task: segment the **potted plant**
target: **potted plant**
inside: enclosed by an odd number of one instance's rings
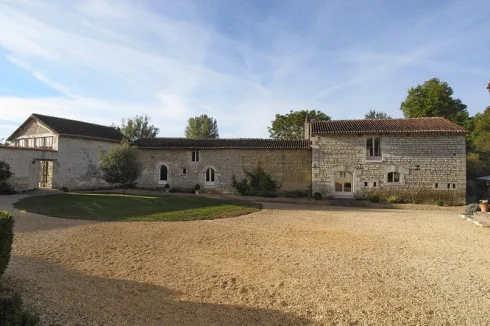
[[[194,190],[195,190],[195,194],[199,194],[200,189],[200,185],[198,184],[196,184]]]
[[[165,183],[164,189],[165,187],[165,192],[167,192],[168,194],[169,190],[170,187],[168,183],[166,185]]]
[[[480,204],[479,205],[482,212],[488,212],[489,205],[488,200],[480,200]]]

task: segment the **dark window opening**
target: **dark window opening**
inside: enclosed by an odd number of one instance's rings
[[[206,182],[215,182],[215,173],[214,169],[210,168],[206,170]]]
[[[185,175],[187,174],[187,172],[186,168],[183,168],[182,170],[182,174]]]
[[[368,186],[368,182],[364,182],[364,186],[367,187]]]
[[[398,172],[391,172],[389,173],[388,174],[388,178],[387,178],[388,183],[399,183],[400,181],[400,173]]]
[[[192,161],[194,162],[198,162],[199,160],[199,151],[193,151],[192,154]]]
[[[166,166],[164,165],[163,164],[160,168],[160,181],[168,181],[168,170]]]
[[[435,183],[435,188],[438,188],[438,183]]]

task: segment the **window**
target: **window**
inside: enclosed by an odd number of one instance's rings
[[[34,139],[27,139],[27,147],[32,148],[34,147]]]
[[[25,139],[20,139],[19,142],[18,146],[22,147],[26,147],[26,143]]]
[[[399,183],[400,181],[400,173],[398,172],[390,172],[389,174],[388,172],[388,177],[387,179],[388,183]]]
[[[435,188],[438,188],[438,183],[435,183]]]
[[[160,165],[160,174],[159,183],[162,184],[167,184],[168,182],[168,169],[166,165],[162,165],[161,167]]]
[[[335,187],[335,192],[345,192],[349,193],[352,192],[352,173],[348,172],[335,172],[335,184],[334,189]]]
[[[215,173],[214,169],[210,168],[208,168],[205,173],[205,183],[208,184],[214,184],[215,180]]]
[[[373,182],[373,187],[377,187],[377,182]]]
[[[368,182],[364,182],[364,187],[368,187]]]
[[[53,146],[53,137],[46,137],[45,140],[45,142],[44,146],[47,148],[52,148]]]
[[[366,150],[367,148],[366,155],[366,159],[371,160],[381,160],[382,158],[381,145],[381,137],[377,136],[378,137],[367,137],[366,144]]]
[[[188,169],[184,168],[182,170],[182,175],[186,175],[187,174],[187,170]]]
[[[42,148],[46,145],[44,145],[45,138],[36,138],[35,141],[35,147],[38,148]]]
[[[194,162],[198,162],[199,160],[199,153],[200,155],[199,151],[193,151],[192,154],[192,161]]]

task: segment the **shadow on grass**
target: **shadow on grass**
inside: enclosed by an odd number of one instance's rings
[[[200,197],[154,196],[141,195],[99,194],[73,193],[69,194],[60,194],[44,196],[35,196],[24,198],[14,204],[16,209],[32,213],[61,218],[106,221],[179,221],[202,220],[231,217],[248,214],[260,210],[263,205],[249,201],[216,199]]]
[[[47,261],[30,257],[14,256],[10,269],[18,282],[25,282],[23,297],[26,303],[41,314],[43,320],[47,317],[56,318],[60,324],[111,325],[270,325],[305,325],[312,324],[308,320],[288,313],[274,310],[231,305],[184,301],[178,299],[179,294],[167,288],[146,283],[91,276],[73,271]]]

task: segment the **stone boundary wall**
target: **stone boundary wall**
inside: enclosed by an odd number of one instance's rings
[[[8,147],[0,146],[0,161],[4,161],[10,165],[11,171],[15,174],[7,181],[17,190],[22,190],[33,189],[39,187],[40,176],[41,168],[39,160],[58,160],[58,152],[51,150],[28,149],[15,147]]]
[[[166,165],[168,169],[168,183],[171,188],[193,189],[196,184],[200,185],[202,189],[224,193],[235,193],[236,191],[230,184],[234,175],[239,180],[245,177],[244,171],[251,171],[260,165],[268,173],[278,182],[281,190],[298,190],[309,191],[311,186],[311,151],[307,149],[207,149],[199,150],[199,162],[192,162],[192,150],[174,149],[139,149],[140,158],[144,165],[143,174],[136,186],[144,188],[154,188],[163,187],[164,183],[159,185],[160,165]],[[206,185],[205,174],[208,168],[215,169],[215,180],[214,185]],[[186,170],[185,176],[182,169]]]

